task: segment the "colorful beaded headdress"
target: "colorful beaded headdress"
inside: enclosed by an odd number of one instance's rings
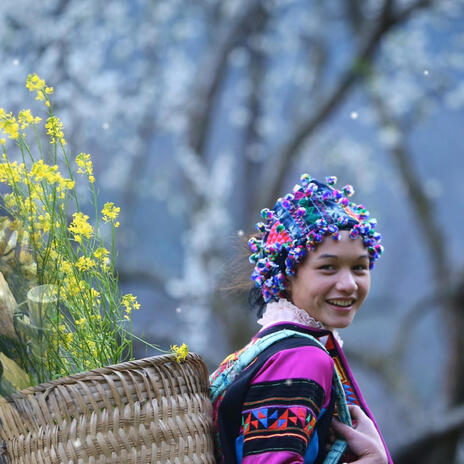
[[[302,260],[308,251],[312,251],[325,236],[330,235],[337,241],[340,237],[339,230],[350,230],[350,238],[361,236],[369,254],[370,269],[374,268],[374,262],[382,255],[381,235],[375,231],[376,220],[369,217],[369,213],[364,206],[353,203],[348,199],[354,192],[352,185],[346,185],[340,190],[333,188],[337,180],[334,176],[326,178],[326,184],[313,179],[307,174],[302,174],[301,183],[294,186],[293,192],[277,200],[273,210],[263,209],[260,214],[265,221],[256,224],[257,230],[263,233],[262,239],[252,237],[248,243],[252,253],[249,259],[255,266],[251,278],[261,290],[265,303],[285,297],[286,277],[295,275],[296,267]]]

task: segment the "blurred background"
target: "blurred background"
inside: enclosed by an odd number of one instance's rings
[[[366,398],[378,420],[397,463],[464,463],[464,235],[464,161],[461,149],[464,139],[464,0],[444,0],[96,0],[3,0],[0,5],[0,107],[14,111],[30,107],[37,115],[42,110],[24,87],[27,74],[35,72],[55,88],[55,112],[63,121],[70,154],[92,153],[101,203],[111,200],[121,206],[121,226],[118,232],[118,270],[123,291],[137,294],[143,309],[134,315],[136,334],[163,347],[185,341],[213,370],[226,354],[241,347],[258,328],[247,307],[247,293],[224,290],[247,265],[246,236],[253,231],[262,207],[272,207],[277,197],[289,191],[304,171],[321,180],[327,175],[338,176],[338,187],[350,182],[356,189],[354,201],[364,203],[378,222],[386,252],[373,271],[373,291],[353,325],[343,331],[346,351]],[[137,357],[156,354],[138,345]]]

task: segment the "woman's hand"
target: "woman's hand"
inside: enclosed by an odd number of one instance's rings
[[[332,421],[332,425],[336,432],[342,436],[346,440],[349,447],[353,453],[357,455],[359,459],[353,462],[360,464],[387,464],[388,461],[384,447],[380,437],[372,421],[362,410],[359,406],[353,405],[348,406],[355,428],[352,428],[335,419]]]

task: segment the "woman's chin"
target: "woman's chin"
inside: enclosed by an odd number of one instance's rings
[[[347,327],[352,323],[354,318],[354,314],[348,314],[343,317],[340,317],[332,318],[323,323],[329,328],[334,329],[342,329]]]

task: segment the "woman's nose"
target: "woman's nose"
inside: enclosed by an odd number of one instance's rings
[[[337,290],[342,291],[346,293],[350,293],[356,290],[358,286],[356,282],[355,278],[350,270],[344,270],[339,272],[339,273],[336,285]]]

